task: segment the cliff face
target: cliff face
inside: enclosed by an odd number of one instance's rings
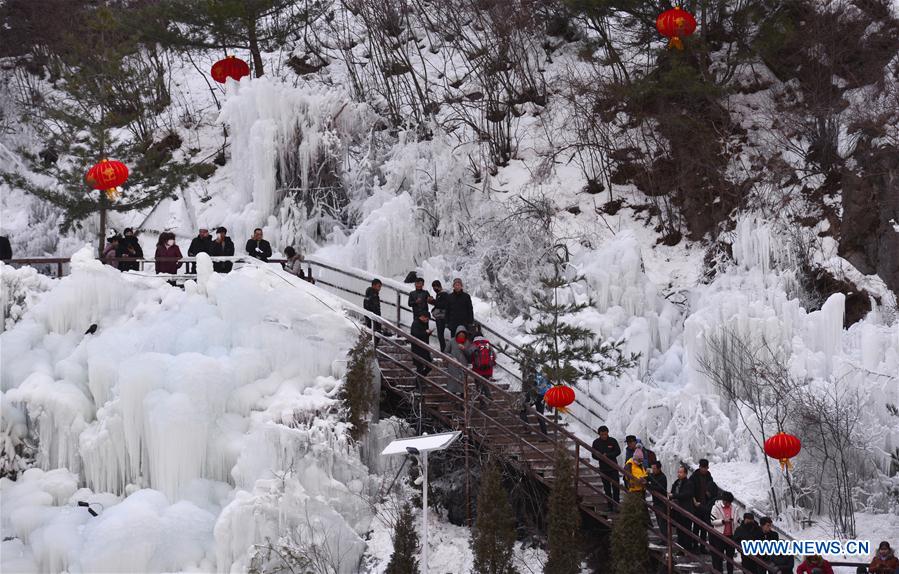
[[[899,149],[893,146],[885,146],[874,149],[865,149],[860,155],[862,169],[857,171],[845,170],[842,177],[843,189],[842,200],[843,214],[838,253],[864,274],[878,274],[893,292],[899,294]]]

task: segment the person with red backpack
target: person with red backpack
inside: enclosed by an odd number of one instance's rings
[[[479,324],[474,326],[475,336],[471,344],[471,360],[472,368],[476,373],[485,378],[491,379],[493,375],[493,371],[496,364],[496,355],[489,341],[483,335]]]

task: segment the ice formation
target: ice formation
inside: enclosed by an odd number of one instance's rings
[[[92,260],[87,249],[73,258],[73,273],[53,285],[2,338],[4,432],[10,441],[24,440],[23,418],[26,412],[37,448],[35,469],[27,471],[18,482],[2,481],[3,534],[16,540],[4,542],[4,571],[157,572],[190,569],[244,571],[253,546],[276,534],[308,538],[309,516],[314,518],[318,544],[337,543],[343,551],[341,572],[353,572],[366,546],[360,535],[368,530],[370,515],[363,500],[371,485],[369,474],[335,414],[335,393],[346,367],[342,358],[356,331],[341,311],[341,302],[321,293],[309,295],[306,282],[293,280],[278,269],[249,266],[229,274],[201,273],[200,286],[190,281],[183,291],[158,280],[128,276]],[[77,501],[99,501],[106,507],[94,518]],[[84,334],[90,324],[98,324],[95,334]]]

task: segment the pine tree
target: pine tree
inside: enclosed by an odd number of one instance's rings
[[[394,549],[386,569],[385,574],[418,574],[419,570],[418,556],[419,550],[419,538],[413,522],[412,508],[409,503],[405,503],[395,529],[393,539]]]
[[[478,497],[476,521],[470,542],[474,558],[473,569],[478,574],[518,574],[513,563],[514,544],[516,539],[513,514],[506,492],[502,484],[500,470],[496,463],[490,462],[483,475]]]
[[[238,49],[248,50],[251,54],[255,76],[260,77],[265,74],[261,53],[292,42],[292,35],[304,24],[308,14],[307,10],[299,6],[296,0],[210,0],[202,2],[195,0],[164,0],[160,5],[166,21],[172,23],[162,34],[168,42],[188,48],[222,49],[229,52]]]
[[[362,332],[348,355],[348,370],[339,397],[347,414],[347,418],[351,425],[350,435],[354,440],[358,440],[366,433],[368,426],[368,416],[371,411],[376,399],[372,392],[372,382],[373,378],[372,365],[373,350],[370,337]]]
[[[558,448],[554,468],[556,474],[549,500],[548,559],[544,569],[544,574],[576,574],[580,572],[581,557],[580,516],[577,501],[571,457],[563,448]]]
[[[579,380],[597,377],[602,375],[617,376],[623,371],[635,365],[639,355],[635,354],[625,355],[622,341],[608,342],[601,341],[591,329],[567,323],[565,319],[591,306],[593,301],[582,302],[568,301],[565,296],[564,290],[584,277],[565,278],[557,263],[553,277],[541,277],[543,292],[536,293],[532,305],[532,314],[536,319],[536,325],[526,330],[533,339],[524,348],[519,358],[533,364],[542,365],[542,371],[552,383],[573,385]]]
[[[613,574],[646,574],[650,573],[649,543],[647,531],[648,523],[648,515],[641,493],[629,493],[625,494],[619,518],[613,523],[611,550],[612,554]]]
[[[188,160],[173,161],[172,152],[182,144],[176,133],[155,142],[159,114],[170,104],[168,73],[155,45],[146,41],[139,26],[135,26],[136,10],[99,4],[70,4],[73,8],[67,12],[66,31],[53,36],[49,45],[27,44],[35,74],[48,72],[52,89],[45,83],[34,83],[23,120],[33,127],[46,143],[39,155],[23,150],[31,171],[46,176],[53,184],[43,185],[25,177],[14,168],[0,173],[3,180],[61,208],[64,213],[63,230],[80,226],[83,220],[96,213],[101,213],[100,248],[101,253],[106,210],[123,212],[155,206],[162,199],[172,197],[196,175]],[[87,170],[105,156],[128,164],[130,174],[121,199],[112,202],[101,192],[91,190],[84,180]],[[20,36],[40,23],[41,13],[26,13],[15,22]]]

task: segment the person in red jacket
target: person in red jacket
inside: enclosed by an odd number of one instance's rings
[[[797,569],[796,574],[834,574],[833,569],[829,562],[818,555],[813,556],[807,556]]]
[[[874,574],[893,574],[899,571],[899,560],[892,551],[890,544],[886,541],[882,541],[879,546],[878,551],[869,566],[867,572]]]
[[[167,231],[160,234],[155,253],[156,260],[155,267],[157,274],[165,273],[174,275],[182,264],[180,261],[161,261],[160,258],[175,258],[180,259],[182,256],[180,249],[175,243],[175,234]]]

